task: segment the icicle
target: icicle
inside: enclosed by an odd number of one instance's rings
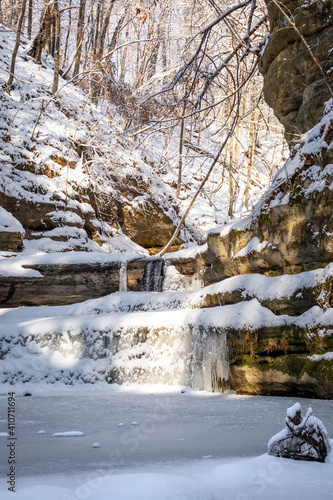
[[[127,290],[127,262],[125,261],[126,262],[122,262],[119,271],[119,291],[124,292],[128,291]]]

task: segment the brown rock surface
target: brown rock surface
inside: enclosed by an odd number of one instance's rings
[[[6,231],[2,232],[0,230],[0,250],[5,251],[14,252],[18,250],[22,246],[23,234],[19,232]]]
[[[268,9],[270,25],[270,37],[263,56],[260,69],[264,77],[264,94],[266,102],[272,107],[277,117],[285,127],[288,143],[310,129],[318,122],[323,112],[324,104],[332,95],[327,85],[332,87],[330,70],[333,65],[332,41],[333,33],[333,8],[331,0],[321,0],[312,2],[301,0],[283,0],[278,2],[282,9],[289,15],[304,39],[307,46],[282,12],[272,0],[265,0]],[[326,75],[325,79],[322,72]]]
[[[132,241],[145,248],[163,248],[168,242],[175,230],[175,227],[172,221],[164,212],[160,206],[151,199],[146,202],[143,206],[136,206],[129,204],[122,205],[122,222],[121,226],[123,231]],[[184,242],[178,237],[175,244],[179,245]]]
[[[43,277],[37,278],[26,278],[10,277],[0,278],[0,307],[38,306],[43,305],[65,305],[100,297],[119,290],[119,263],[113,263],[109,264],[91,264],[43,265],[33,266],[33,268],[41,273]]]

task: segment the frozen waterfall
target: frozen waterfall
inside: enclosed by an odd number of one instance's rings
[[[126,262],[122,262],[119,271],[119,291],[124,292],[128,291],[127,290],[127,262],[125,261]]]
[[[226,342],[226,331],[210,323],[207,310],[156,310],[121,313],[107,313],[98,308],[90,314],[82,310],[76,314],[71,308],[72,315],[32,320],[21,324],[19,331],[10,323],[6,324],[6,339],[0,349],[2,354],[0,382],[45,382],[52,383],[59,381],[70,385],[76,382],[93,383],[103,381],[111,383],[137,383],[141,384],[160,383],[175,385],[184,385],[198,390],[217,391],[223,389],[228,379],[228,352]]]
[[[179,273],[171,264],[168,270],[170,292],[162,292],[166,273],[163,259],[151,258],[139,263],[135,270],[141,292],[130,292],[130,269],[127,262],[121,262],[119,269],[119,289],[122,293],[91,300],[87,303],[55,307],[40,307],[37,317],[33,307],[31,320],[27,321],[30,309],[24,307],[20,312],[24,318],[16,327],[17,317],[13,323],[11,310],[2,319],[6,322],[0,326],[6,332],[0,347],[2,367],[0,382],[40,382],[73,384],[77,381],[87,383],[106,381],[110,383],[126,383],[182,385],[199,390],[220,391],[226,387],[229,371],[226,331],[218,311],[209,309],[191,309],[182,304],[182,292],[174,294]],[[186,277],[186,281],[179,283],[180,289],[192,286],[198,287],[200,283],[200,274]]]
[[[141,286],[142,290],[147,292],[149,291],[158,292],[162,292],[163,288],[164,274],[164,270],[165,264],[163,259],[156,259],[152,260],[148,260],[145,267],[143,279],[141,281]]]

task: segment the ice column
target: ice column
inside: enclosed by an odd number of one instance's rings
[[[228,350],[227,345],[226,332],[218,330],[213,327],[206,327],[194,325],[191,329],[191,339],[186,340],[190,346],[187,357],[187,362],[186,385],[198,390],[215,391],[221,391],[225,383],[228,379],[229,371]]]
[[[124,292],[128,291],[127,290],[127,261],[123,262],[122,261],[119,271],[119,291]]]

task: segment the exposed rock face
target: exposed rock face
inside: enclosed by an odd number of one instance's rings
[[[163,288],[164,276],[164,263],[163,259],[141,259],[132,261],[127,264],[127,291],[150,291],[161,292]]]
[[[328,87],[332,86],[330,70],[333,65],[332,41],[333,35],[333,9],[331,0],[312,1],[308,0],[283,0],[278,2],[282,9],[289,14],[296,25],[297,30],[293,27],[286,17],[272,0],[265,0],[268,8],[271,34],[261,62],[261,71],[264,76],[264,93],[266,102],[272,107],[277,117],[285,127],[288,143],[310,129],[318,122],[323,112],[324,104],[332,95]],[[298,29],[307,44],[307,47],[297,31]]]
[[[142,258],[142,260],[136,260],[132,261],[127,264],[127,291],[140,291],[140,284],[143,278],[145,269],[145,262]]]
[[[41,273],[41,277],[35,278],[6,277],[0,279],[0,307],[40,306],[41,305],[65,305],[103,296],[119,290],[119,263],[111,263],[109,264],[91,264],[43,265],[33,266],[33,268]]]
[[[327,75],[333,62],[331,48],[333,30],[331,2],[286,1],[278,2],[294,15],[296,24],[316,58],[315,62],[303,41],[274,3],[267,1],[271,27],[271,36],[264,54],[261,68],[265,78],[265,97],[286,129],[288,139],[291,143],[296,134],[314,128],[294,150],[284,168],[276,175],[271,187],[249,217],[239,223],[212,231],[208,237],[208,249],[214,255],[204,274],[205,281],[212,283],[240,274],[257,273],[272,276],[291,274],[322,268],[333,261],[333,218],[332,214],[333,192],[333,124],[332,101],[324,105],[331,95],[317,62]],[[255,327],[246,331],[231,329],[227,334],[230,359],[230,387],[241,393],[281,395],[294,395],[331,398],[333,393],[333,363],[328,353],[333,351],[330,326],[318,324],[309,329],[292,322],[283,326]],[[321,286],[300,290],[282,300],[260,301],[277,315],[286,313],[291,316],[314,313],[316,304],[324,311],[331,311],[332,279],[328,278]],[[249,299],[241,288],[230,293],[206,296],[206,306],[237,303]]]
[[[56,229],[69,226],[81,229],[81,237],[84,232],[84,241],[71,247],[70,250],[86,250],[85,245],[89,239],[101,244],[100,239],[98,218],[112,224],[116,228],[121,227],[123,233],[136,243],[146,249],[152,254],[157,253],[169,240],[175,230],[175,226],[171,219],[158,204],[148,197],[143,205],[130,202],[123,203],[113,200],[99,200],[97,204],[93,191],[87,190],[68,206],[54,194],[54,200],[43,199],[42,193],[38,203],[23,198],[12,196],[0,191],[0,206],[13,215],[23,225],[26,239],[31,240],[37,239],[42,237],[57,240],[56,236],[50,232]],[[7,232],[3,235],[0,230],[0,250],[15,251],[20,247],[23,239],[21,233]],[[179,238],[172,250],[176,250],[183,241]],[[69,240],[64,233],[61,241]]]
[[[116,262],[103,263],[51,264],[22,266],[27,269],[40,272],[40,277],[0,277],[0,307],[38,306],[43,305],[65,305],[100,297],[119,291],[121,286],[120,280],[121,269],[124,265],[126,283],[124,291],[134,291],[138,292],[147,291],[162,291],[165,274],[164,267],[164,260],[155,258],[147,259],[143,258],[126,263]]]
[[[22,246],[23,234],[19,232],[11,231],[0,231],[0,250],[3,250],[11,252],[15,252],[16,251]]]
[[[286,396],[316,397],[331,399],[333,392],[333,362],[321,358],[317,360],[308,356],[311,351],[324,352],[325,350],[332,351],[333,345],[329,335],[321,337],[316,327],[310,330],[293,325],[282,327],[272,327],[258,328],[253,331],[228,331],[228,343],[230,363],[229,383],[231,388],[242,394],[260,394]]]
[[[6,250],[4,251],[14,252],[18,250],[22,245],[23,238],[25,234],[25,230],[19,221],[9,212],[0,206],[0,251]]]
[[[139,245],[150,250],[152,254],[156,253],[167,244],[175,230],[175,227],[172,221],[156,203],[152,200],[148,200],[144,206],[139,206],[123,205],[121,209],[122,215],[122,222],[121,226],[124,233],[133,241]],[[176,241],[176,246],[184,243],[179,237]]]
[[[248,219],[223,230],[215,230],[208,235],[208,245],[214,256],[212,268],[207,270],[205,276],[206,280],[212,282],[234,275],[257,272],[269,275],[292,274],[325,266],[333,260],[333,216],[331,208],[333,201],[332,183],[333,179],[333,116],[331,111],[311,133],[310,137],[298,150],[294,150],[290,159],[280,173],[262,201]]]
[[[237,274],[258,273],[270,276],[298,273],[323,267],[333,261],[333,232],[332,201],[333,172],[332,143],[333,139],[332,112],[328,107],[327,114],[298,149],[293,151],[291,158],[277,176],[265,198],[256,208],[249,218],[228,228],[212,232],[208,238],[208,245],[214,256],[211,268],[207,268],[205,274],[206,280],[217,281]],[[290,324],[283,327],[256,328],[251,331],[228,331],[228,342],[230,357],[230,386],[241,393],[283,395],[298,395],[331,398],[333,393],[332,376],[333,362],[328,358],[309,358],[309,354],[323,354],[333,350],[330,334],[319,324],[310,331],[305,328]],[[303,314],[317,304],[324,310],[331,309],[332,280],[328,277],[320,287],[299,290],[284,300],[273,300],[261,304],[278,314],[286,313],[292,316]],[[208,305],[239,302],[248,298],[240,291],[217,297],[207,297]]]

